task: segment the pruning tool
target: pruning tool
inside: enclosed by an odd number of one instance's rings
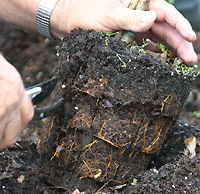
[[[26,94],[31,98],[33,105],[37,105],[38,104],[48,97],[51,94],[55,87],[57,83],[58,78],[56,77],[43,82],[42,82],[36,85],[26,88]],[[60,106],[63,102],[63,98],[60,99],[60,100],[53,104],[53,105],[41,108],[34,108],[34,116],[32,120],[40,120],[49,116],[53,114]]]

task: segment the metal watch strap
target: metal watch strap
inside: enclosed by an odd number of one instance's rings
[[[55,6],[58,1],[59,0],[41,0],[37,13],[36,18],[36,22],[37,28],[39,33],[45,37],[49,38],[53,38],[50,31],[50,20],[52,12]]]

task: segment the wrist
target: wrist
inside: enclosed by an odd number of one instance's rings
[[[50,27],[51,33],[53,37],[58,38],[65,37],[70,30],[69,31],[68,24],[68,17],[69,11],[70,1],[63,0],[59,0],[53,10],[52,13],[50,21]]]

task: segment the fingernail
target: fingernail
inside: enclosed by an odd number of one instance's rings
[[[187,25],[185,25],[185,30],[186,28],[188,33],[189,34],[192,36],[193,36],[193,37],[196,41],[197,37],[197,36],[194,30],[193,30],[191,25],[188,21],[187,19],[187,22],[188,26],[189,27],[186,27]]]
[[[156,20],[156,13],[152,10],[148,11],[142,12],[142,15],[140,17],[140,22],[143,23],[148,23],[146,22],[151,21],[152,22]]]
[[[130,2],[130,0],[123,0],[121,1],[127,8]]]
[[[148,13],[147,12],[143,12],[140,18],[140,22],[145,23],[147,22],[148,17]]]
[[[196,33],[193,31],[192,30],[193,34],[194,37],[196,41],[197,38]]]

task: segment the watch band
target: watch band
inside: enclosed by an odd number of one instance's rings
[[[58,1],[59,0],[41,0],[37,13],[36,18],[36,22],[37,28],[39,33],[45,37],[49,38],[53,38],[50,31],[50,20],[52,12],[55,6]]]

